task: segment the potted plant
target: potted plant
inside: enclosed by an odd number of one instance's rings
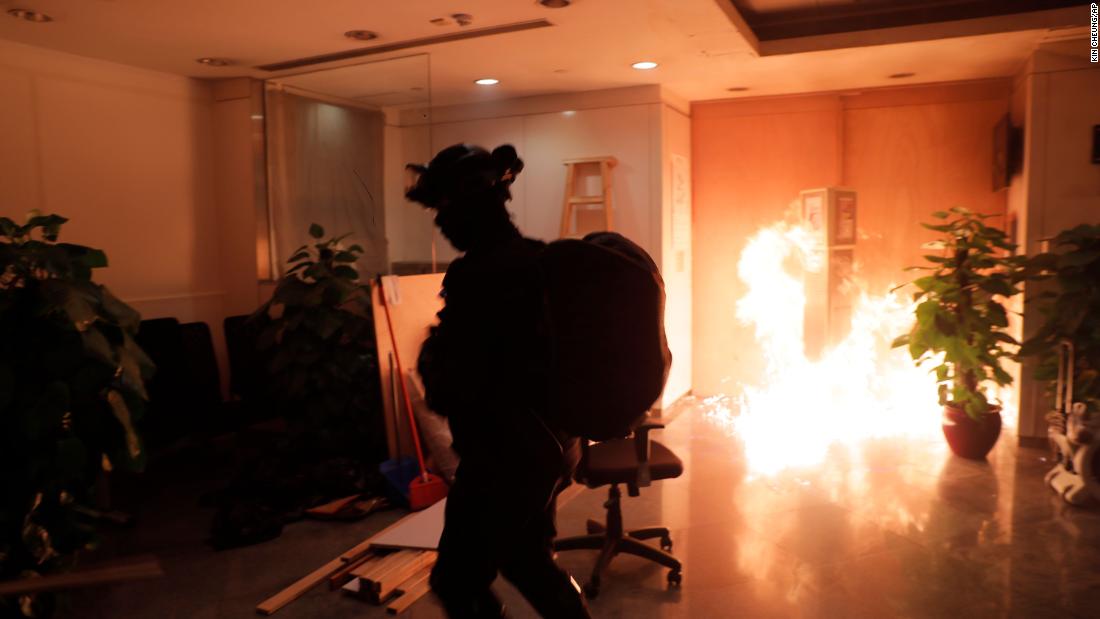
[[[259,328],[257,346],[269,359],[268,368],[274,397],[297,445],[325,457],[338,455],[364,460],[378,460],[384,457],[384,432],[381,428],[380,397],[370,291],[360,280],[355,264],[363,250],[358,244],[343,248],[341,237],[322,240],[324,229],[313,223],[308,232],[315,242],[298,248],[288,260],[288,269],[279,281],[271,299],[252,315]]]
[[[930,272],[910,282],[918,289],[914,294],[916,320],[910,332],[897,338],[893,347],[905,346],[918,365],[932,359],[939,361],[934,370],[938,384],[939,401],[943,408],[943,432],[953,452],[966,458],[983,459],[995,443],[1001,430],[1000,406],[989,399],[985,387],[990,384],[1001,386],[1011,384],[1012,378],[1002,365],[1003,360],[1012,359],[1018,344],[1007,332],[1008,316],[1002,300],[1020,292],[1018,285],[1023,277],[1023,258],[1013,255],[1015,247],[1001,230],[988,226],[983,222],[989,217],[957,206],[948,212],[939,211],[932,214],[943,223],[921,225],[939,233],[941,238],[925,246],[943,252],[923,256],[928,264],[909,268]]]
[[[1074,352],[1073,394],[1075,402],[1085,403],[1087,413],[1100,413],[1100,224],[1078,226],[1061,232],[1052,241],[1053,251],[1039,254],[1029,259],[1027,267],[1036,274],[1036,280],[1052,280],[1056,287],[1035,296],[1045,317],[1043,324],[1020,348],[1020,356],[1038,355],[1039,359],[1034,375],[1037,380],[1054,381],[1058,373],[1058,347],[1063,341],[1071,342]]]
[[[0,218],[0,488],[0,580],[24,578],[73,567],[79,552],[93,545],[93,486],[103,471],[121,467],[140,468],[145,454],[133,426],[141,414],[146,397],[144,383],[154,368],[135,341],[140,315],[92,279],[93,270],[108,265],[103,251],[57,241],[65,217],[32,213],[22,226],[7,218]],[[49,614],[52,602],[48,594],[0,600],[0,614]]]

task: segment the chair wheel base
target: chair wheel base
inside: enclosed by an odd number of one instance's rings
[[[679,587],[682,582],[682,575],[681,571],[677,570],[670,570],[667,576],[667,580],[670,587]]]
[[[598,596],[599,592],[599,584],[590,582],[583,586],[583,590],[586,598],[589,599],[594,599]]]

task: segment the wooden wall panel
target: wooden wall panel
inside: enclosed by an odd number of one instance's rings
[[[858,192],[858,227],[862,235],[857,244],[856,258],[872,291],[884,290],[890,283],[900,283],[909,277],[902,269],[906,266],[918,264],[924,252],[920,246],[937,235],[917,224],[932,221],[931,212],[958,206],[1003,217],[991,221],[1002,226],[1006,205],[1005,192],[994,192],[991,187],[992,135],[995,124],[1008,111],[1007,95],[1003,98],[912,105],[900,104],[844,110],[844,183]]]
[[[739,381],[752,381],[764,362],[755,346],[751,329],[736,322],[734,302],[746,292],[737,275],[737,260],[750,234],[761,227],[783,218],[784,212],[800,190],[835,183],[838,170],[838,98],[816,97],[785,101],[778,106],[760,106],[756,102],[704,104],[693,107],[692,131],[693,175],[693,282],[694,296],[693,323],[693,388],[699,395],[733,391]]]
[[[920,258],[920,245],[932,235],[917,224],[930,218],[931,212],[959,204],[984,213],[1005,213],[1005,195],[991,190],[992,128],[1008,109],[1010,86],[1008,79],[978,82],[868,91],[864,93],[768,98],[703,103],[693,106],[694,295],[693,384],[696,394],[734,393],[739,382],[751,382],[759,375],[760,357],[750,330],[736,323],[734,302],[745,292],[736,274],[737,261],[747,239],[757,229],[780,219],[800,190],[829,185],[847,186],[857,190],[859,239],[855,258],[872,289],[883,290],[891,282],[905,281],[902,269]]]

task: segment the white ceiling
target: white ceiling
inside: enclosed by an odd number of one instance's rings
[[[472,14],[471,29],[542,18],[552,21],[553,27],[427,46],[368,58],[404,57],[421,51],[430,53],[431,97],[434,105],[550,93],[660,83],[682,97],[692,100],[898,85],[888,74],[914,72],[908,83],[936,82],[1013,75],[1046,32],[1045,28],[929,41],[760,57],[714,0],[576,0],[568,9],[547,9],[530,0],[422,0],[397,2],[390,0],[186,0],[0,0],[3,11],[17,6],[47,12],[55,21],[37,25],[0,14],[0,38],[182,75],[207,78],[239,76],[272,77],[253,66],[458,31],[459,25],[434,26],[428,20],[458,12]],[[338,81],[365,97],[416,88],[412,74],[378,87]],[[342,37],[351,28],[377,31],[379,40],[366,43]],[[220,68],[198,65],[194,59],[206,56],[233,59],[235,66]],[[631,62],[644,59],[660,62],[660,68],[646,72],[630,69]],[[499,86],[480,87],[471,83],[482,76],[501,79]],[[421,77],[425,67],[408,62],[408,70]],[[370,81],[370,68],[348,79]],[[737,86],[750,89],[732,94],[727,88]]]

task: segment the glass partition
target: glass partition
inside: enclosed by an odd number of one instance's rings
[[[328,236],[350,234],[347,244],[357,243],[365,249],[359,265],[364,276],[380,273],[402,274],[432,272],[434,263],[434,227],[429,213],[404,199],[405,163],[426,161],[430,158],[431,138],[427,111],[431,106],[430,67],[427,53],[324,69],[268,79],[265,83],[266,133],[268,188],[268,219],[272,273],[278,278],[293,250],[309,241],[309,224],[320,223]]]

